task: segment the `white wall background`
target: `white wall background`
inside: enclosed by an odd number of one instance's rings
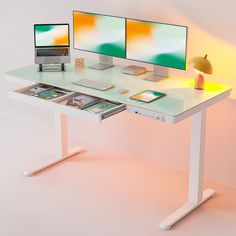
[[[28,0],[16,1],[11,0],[5,1],[1,0],[0,5],[1,12],[0,17],[0,72],[33,63],[33,32],[32,27],[34,23],[72,22],[72,10],[75,9],[134,18],[188,25],[189,31],[188,58],[203,55],[207,52],[214,67],[214,75],[207,78],[236,88],[236,16],[235,12],[236,4],[234,0],[217,1],[209,0],[190,1],[186,0],[148,0],[130,1],[98,0],[94,1],[88,0],[84,1],[80,0],[75,1],[69,0],[65,1],[51,0],[32,1]],[[135,118],[126,113],[122,113],[105,121],[100,125],[84,121],[78,121],[71,117],[71,133],[74,138],[87,140],[87,141],[133,153],[152,161],[177,169],[186,171],[188,167],[188,153],[190,129],[190,119],[173,126],[141,118]],[[236,100],[236,92],[233,92],[231,98],[209,109],[207,124],[206,165],[205,173],[208,178],[236,187]],[[7,100],[5,87],[1,75],[0,90],[0,112],[17,119],[22,119],[28,122],[36,122],[40,125],[52,126],[52,114],[47,111]],[[188,76],[195,76],[190,69],[185,72],[171,70],[172,74],[182,74]],[[74,56],[86,55],[78,51],[73,51]],[[141,140],[150,140],[145,142]]]

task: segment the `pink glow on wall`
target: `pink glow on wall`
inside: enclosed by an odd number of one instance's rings
[[[7,11],[3,11],[2,16],[3,21],[2,30],[8,37],[2,41],[1,55],[3,59],[0,64],[0,72],[28,64],[33,63],[32,44],[34,38],[30,29],[35,22],[58,22],[63,21],[72,23],[72,9],[78,9],[88,11],[120,16],[187,25],[189,26],[188,58],[207,54],[213,66],[214,72],[212,76],[206,76],[206,80],[225,84],[233,87],[231,98],[209,109],[207,121],[206,154],[206,177],[236,187],[236,147],[235,143],[236,137],[236,54],[236,45],[235,28],[236,16],[235,12],[236,6],[236,1],[209,1],[201,0],[197,1],[175,0],[129,0],[111,1],[106,0],[88,1],[69,1],[57,10],[57,14],[51,14],[56,1],[49,2],[45,10],[40,2],[28,2],[28,7],[32,8],[26,14],[18,10],[21,6],[21,2],[16,1],[13,9],[8,2],[8,6],[15,17],[14,20]],[[181,170],[187,171],[188,163],[190,124],[191,120],[189,119],[174,126],[142,118],[134,117],[126,113],[122,113],[105,121],[100,125],[71,118],[72,123],[70,129],[72,136],[77,140],[82,139],[126,152],[130,152],[148,160]],[[5,106],[18,118],[22,117],[27,122],[39,122],[43,126],[47,122],[51,124],[50,116],[46,111],[17,104],[10,103]],[[171,74],[192,77],[196,74],[189,67],[187,71],[171,70]],[[71,51],[75,57],[85,55],[77,51]],[[24,37],[18,37],[18,43],[21,47],[15,44],[15,35],[24,35]],[[9,53],[9,47],[15,50],[15,58]],[[15,18],[22,20],[16,23]]]
[[[235,108],[236,104],[236,68],[236,42],[229,33],[225,32],[225,36],[222,32],[233,29],[232,17],[236,17],[230,5],[222,16],[220,4],[225,8],[224,3],[216,3],[216,12],[212,13],[209,4],[202,0],[202,1],[188,3],[187,9],[184,1],[179,0],[175,1],[144,1],[136,2],[136,11],[131,11],[131,4],[129,8],[123,1],[119,5],[119,14],[125,14],[130,17],[187,25],[189,26],[189,33],[188,50],[187,55],[189,59],[195,56],[201,56],[207,53],[213,66],[213,75],[206,76],[206,80],[231,86],[233,89],[230,99],[219,104],[209,109],[207,123],[206,156],[205,163],[206,168],[205,172],[207,177],[226,184],[236,187],[236,175],[234,169],[236,165],[236,149],[234,140],[236,140],[236,112]],[[174,126],[169,125],[142,118],[133,117],[125,113],[106,121],[100,126],[90,123],[91,133],[86,132],[83,128],[89,125],[82,122],[78,125],[78,132],[86,139],[98,144],[133,153],[148,160],[181,170],[188,171],[188,159],[189,149],[190,127],[191,120],[189,119]],[[187,68],[187,71],[180,71],[171,69],[171,75],[182,75],[194,78],[195,74],[191,68]],[[212,22],[219,22],[219,28],[212,30]],[[197,19],[196,14],[201,18],[201,14],[205,20],[203,25],[203,19]],[[194,8],[201,9],[198,13],[195,12]],[[152,4],[152,8],[148,7]],[[111,10],[112,14],[116,14]],[[75,136],[79,138],[79,134]]]

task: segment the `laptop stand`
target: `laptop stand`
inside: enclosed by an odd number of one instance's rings
[[[48,71],[65,71],[65,65],[66,64],[62,63],[57,65],[55,64],[51,64],[53,65],[49,64],[45,65],[41,64],[39,64],[39,70],[38,70],[39,72]]]

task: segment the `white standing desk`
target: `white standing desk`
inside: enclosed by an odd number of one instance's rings
[[[55,102],[45,100],[20,93],[26,88],[21,88],[17,90],[7,92],[10,98],[19,101],[49,109],[53,111],[55,115],[55,134],[57,155],[55,161],[47,163],[36,169],[24,173],[29,177],[49,167],[78,153],[81,149],[73,151],[68,151],[67,122],[67,115],[73,115],[85,119],[89,119],[100,122],[103,120],[124,110],[135,115],[141,115],[163,122],[174,124],[192,116],[192,128],[190,154],[189,181],[188,202],[160,223],[160,229],[168,229],[181,219],[215,194],[215,190],[209,189],[203,190],[204,151],[206,123],[206,111],[208,107],[230,96],[231,88],[221,85],[207,82],[205,91],[194,90],[193,86],[194,84],[193,79],[178,77],[171,77],[155,83],[141,79],[148,74],[137,76],[126,75],[121,73],[121,65],[102,71],[98,71],[87,67],[77,71],[72,64],[66,66],[66,72],[37,72],[37,65],[32,65],[4,73],[6,80],[12,82],[19,84],[23,87],[31,86],[36,83],[43,83],[86,94],[121,103],[117,109],[98,115],[59,104]],[[103,92],[88,88],[84,88],[71,84],[81,77],[89,79],[112,82],[116,88]],[[150,89],[163,92],[168,96],[147,104],[129,99],[130,96],[146,89]],[[129,94],[119,94],[118,89],[129,89]],[[87,66],[95,63],[90,60],[86,61]]]

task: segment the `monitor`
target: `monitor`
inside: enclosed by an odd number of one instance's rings
[[[166,24],[162,23],[131,19],[127,19],[127,23],[126,44],[127,52],[126,56],[128,60],[129,59],[166,67],[175,68],[183,70],[187,69],[186,68],[186,55],[187,33],[187,27],[185,26]]]
[[[35,24],[34,27],[34,32],[35,46],[36,48],[45,47],[69,47],[70,43],[69,34],[69,24]]]
[[[117,17],[113,16],[90,13],[78,11],[73,11],[73,32],[74,38],[73,40],[74,44],[74,48],[77,49],[96,53],[112,57],[126,58],[126,22],[125,18]]]

